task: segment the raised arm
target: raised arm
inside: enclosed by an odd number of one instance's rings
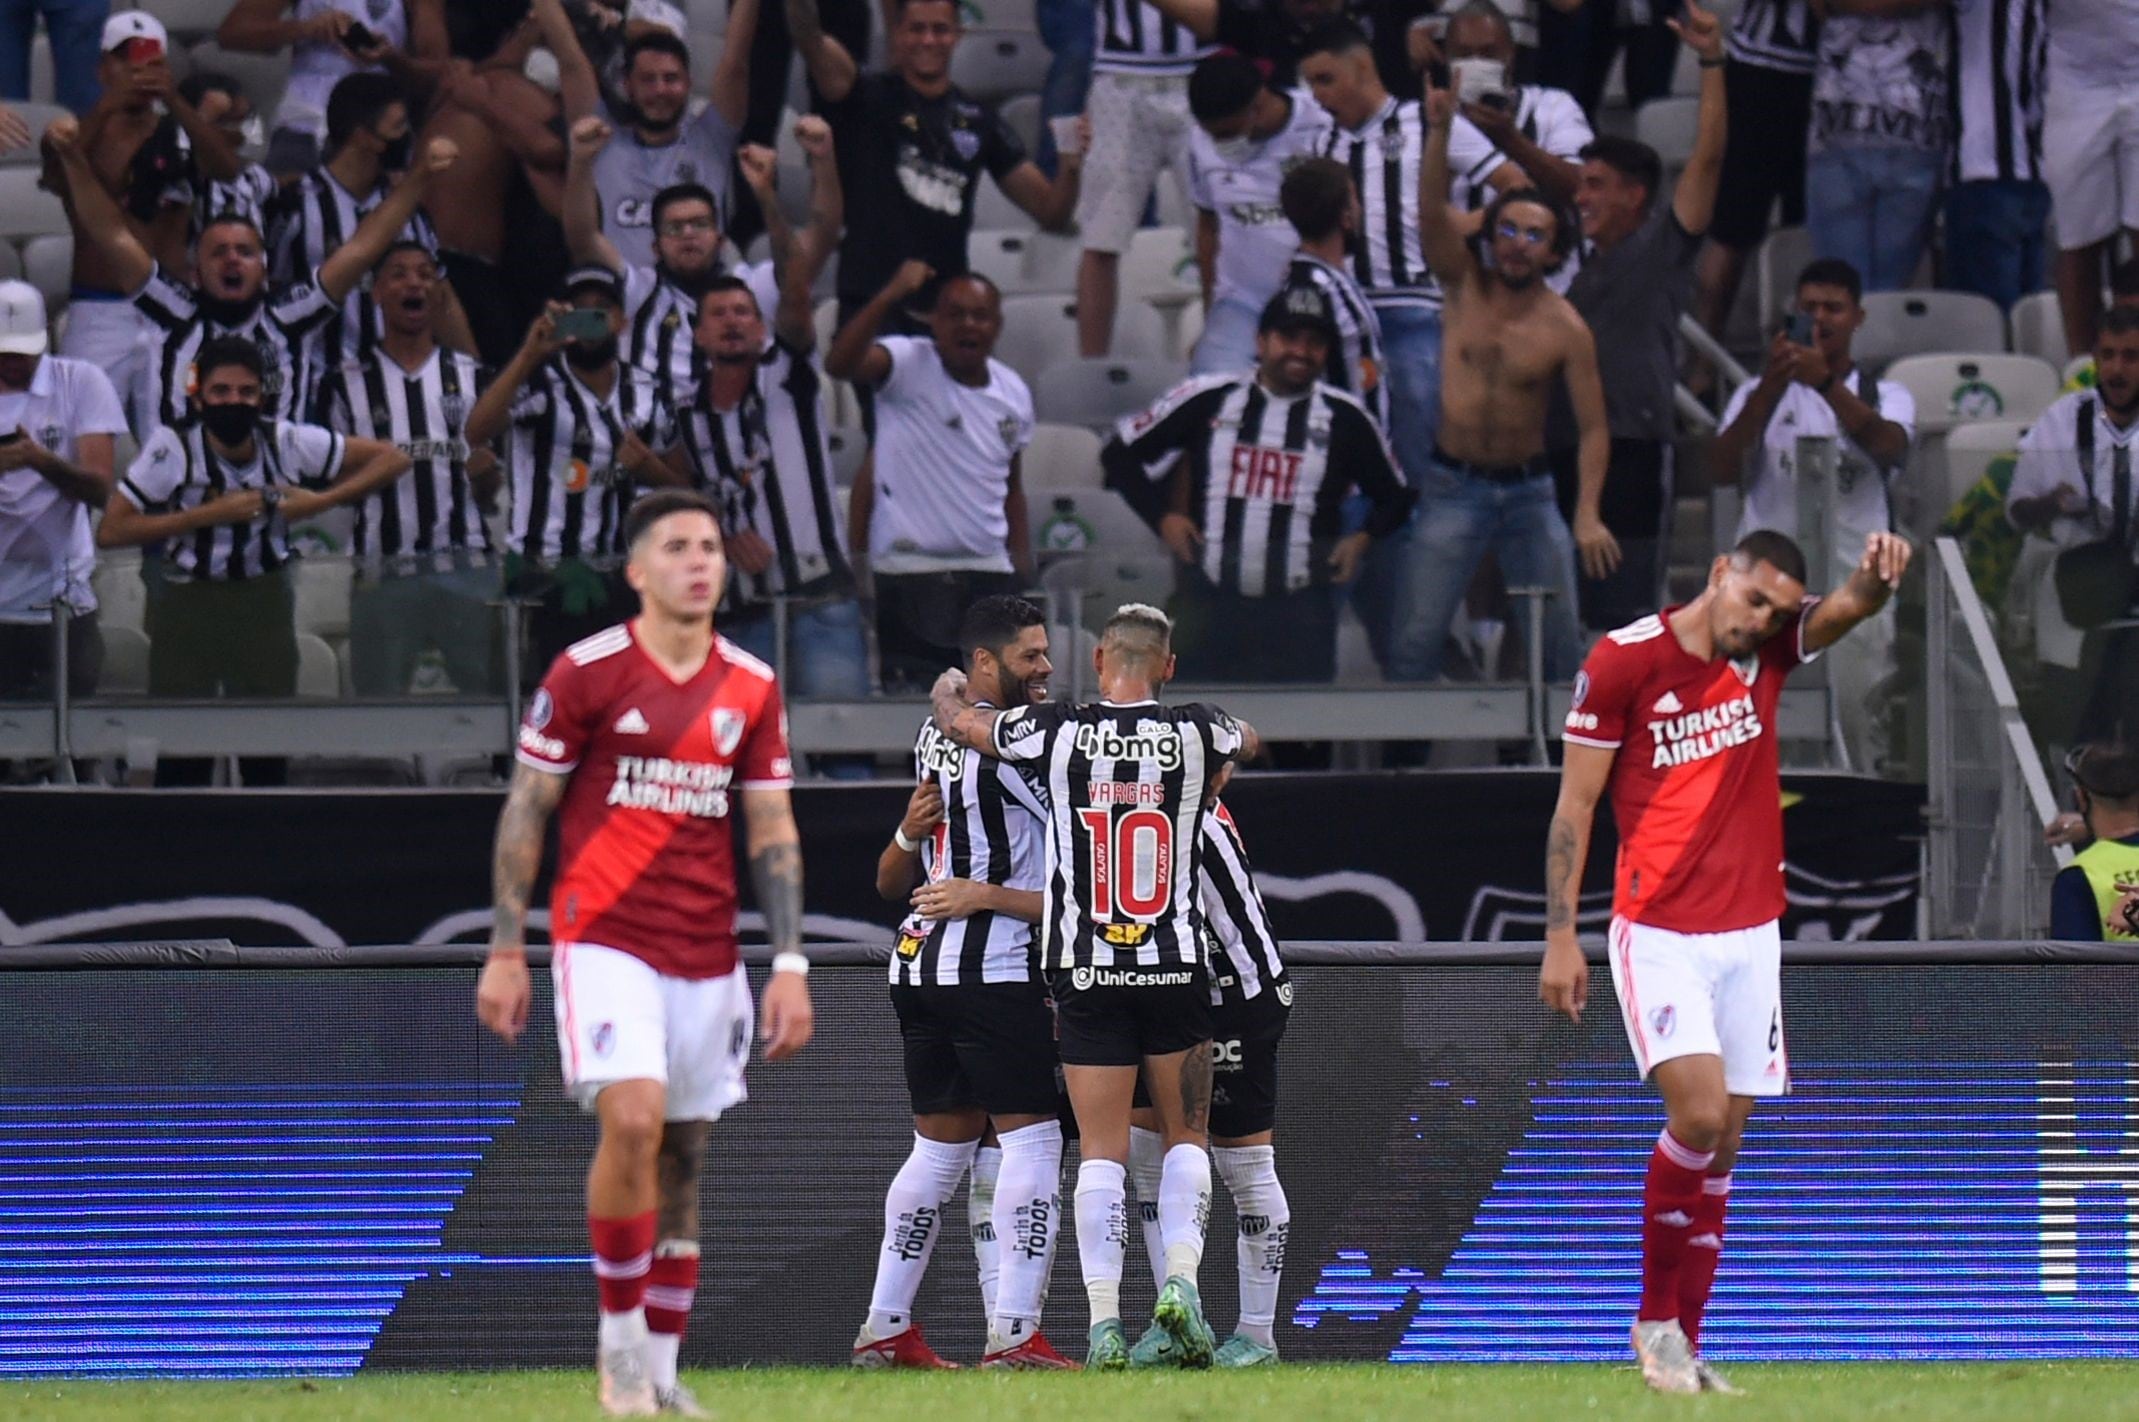
[[[327,256],[318,270],[317,283],[320,291],[337,302],[353,291],[416,214],[432,181],[454,165],[458,157],[458,145],[448,138],[436,137],[428,140],[420,159],[398,180],[387,198],[366,215],[346,242]]]
[[[1475,260],[1457,226],[1450,200],[1449,144],[1456,108],[1453,92],[1433,86],[1430,76],[1425,82],[1424,106],[1427,129],[1422,147],[1419,192],[1419,218],[1423,251],[1434,274],[1452,291],[1468,281],[1474,270]]]
[[[526,913],[540,867],[547,823],[567,788],[568,776],[521,763],[517,765],[495,834],[493,853],[493,923],[488,957],[478,982],[477,1013],[483,1025],[511,1044],[526,1026],[531,996],[525,953]]]
[[[783,0],[793,48],[806,67],[810,81],[825,102],[835,104],[843,101],[852,93],[859,76],[856,60],[837,39],[824,32],[818,0]]]
[[[204,119],[195,106],[187,101],[172,78],[168,64],[160,65],[162,87],[157,97],[164,104],[185,134],[191,146],[195,161],[203,175],[215,180],[230,181],[238,177],[244,166],[237,150],[219,126]]]
[[[892,310],[922,288],[933,276],[933,269],[919,259],[909,259],[900,265],[887,285],[838,332],[824,359],[827,375],[869,386],[881,384],[891,373],[891,355],[876,339],[883,323]]]
[[[625,266],[621,254],[602,230],[598,192],[594,172],[595,159],[613,136],[610,127],[602,118],[589,114],[572,122],[562,205],[561,219],[569,253],[575,263],[596,263],[621,272]]]
[[[1700,60],[1700,87],[1697,134],[1687,166],[1680,175],[1673,198],[1674,212],[1682,228],[1691,235],[1704,235],[1712,219],[1719,185],[1728,129],[1725,80],[1724,31],[1721,22],[1693,0],[1686,0],[1684,17],[1666,21]]]
[[[268,54],[279,53],[302,43],[313,42],[342,46],[342,38],[353,21],[350,14],[330,7],[305,20],[288,13],[296,7],[287,0],[238,0],[219,26],[215,41],[225,49]]]
[[[557,60],[559,77],[559,96],[565,119],[568,125],[596,112],[600,102],[599,81],[593,66],[584,51],[560,0],[536,0],[530,12],[545,45]]]
[[[952,668],[945,671],[933,685],[931,693],[931,711],[938,729],[956,743],[967,746],[991,758],[999,758],[994,739],[994,726],[1004,713],[998,709],[976,707],[965,699],[967,676],[962,670]]]
[[[746,119],[749,100],[749,60],[758,23],[760,0],[731,0],[721,52],[709,81],[709,99],[712,106],[731,130],[740,131]]]
[[[1089,119],[1079,119],[1078,142],[1072,148],[1058,152],[1057,173],[1051,181],[1031,160],[1020,163],[998,179],[1002,192],[1046,230],[1056,232],[1068,231],[1075,212],[1081,181],[1081,172],[1090,140]]]
[[[1808,655],[1832,645],[1859,623],[1879,613],[1898,587],[1912,556],[1911,544],[1897,534],[1877,531],[1868,536],[1860,561],[1848,579],[1807,611],[1800,641]]]
[[[555,318],[566,308],[560,303],[553,303],[533,321],[519,349],[484,390],[471,410],[464,429],[464,438],[471,447],[487,445],[505,430],[512,406],[522,388],[563,345],[556,335]]]
[[[47,153],[55,160],[49,168],[60,184],[59,194],[70,212],[75,239],[92,247],[128,293],[135,293],[147,285],[155,269],[155,260],[133,232],[121,209],[93,170],[85,149],[81,146],[78,120],[63,115],[48,126],[44,142]]]
[[[838,247],[844,223],[844,193],[837,163],[834,134],[829,124],[821,118],[813,115],[798,117],[793,133],[807,160],[811,181],[808,225],[790,255],[790,260],[810,267],[804,289],[812,286]]]
[[[1562,781],[1548,834],[1545,871],[1547,906],[1546,940],[1538,994],[1547,1007],[1579,1023],[1587,1001],[1588,967],[1576,935],[1577,909],[1595,812],[1609,779],[1617,750],[1565,741]]]
[[[1611,440],[1594,336],[1587,325],[1570,307],[1567,314],[1570,325],[1568,348],[1563,374],[1579,431],[1578,468],[1578,494],[1572,531],[1584,573],[1594,580],[1607,576],[1622,562],[1620,546],[1601,518],[1601,499],[1610,460]]]
[[[801,956],[803,904],[803,867],[799,837],[788,789],[744,789],[740,792],[745,821],[745,837],[753,891],[776,961],[762,997],[760,1028],[766,1060],[776,1061],[794,1054],[807,1044],[813,1035],[813,1011],[806,983],[806,961],[798,972],[788,966]]]

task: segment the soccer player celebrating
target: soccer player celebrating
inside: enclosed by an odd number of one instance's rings
[[[1667,1121],[1649,1160],[1644,1194],[1642,1290],[1631,1341],[1649,1387],[1665,1392],[1734,1391],[1696,1352],[1700,1324],[1719,1259],[1732,1168],[1754,1100],[1784,1094],[1790,1077],[1779,1009],[1779,918],[1785,905],[1776,715],[1785,676],[1884,607],[1910,562],[1911,546],[1891,533],[1872,533],[1853,575],[1825,598],[1807,598],[1804,554],[1784,535],[1756,530],[1715,561],[1701,596],[1608,634],[1585,661],[1565,724],[1565,763],[1547,849],[1548,937],[1538,991],[1547,1006],[1578,1021],[1587,1001],[1588,969],[1576,936],[1576,907],[1595,807],[1608,791],[1620,835],[1609,948],[1614,989],[1639,1068],[1663,1097]]]
[[[900,927],[890,970],[892,1002],[899,1018],[916,1135],[913,1150],[886,1194],[884,1235],[868,1317],[852,1350],[856,1365],[942,1367],[910,1318],[911,1305],[941,1229],[943,1210],[970,1166],[975,1174],[971,1211],[988,1201],[999,1268],[984,1368],[1070,1367],[1037,1330],[1059,1223],[1063,1136],[1057,1114],[1053,1020],[1034,945],[1045,873],[1045,795],[1023,768],[989,759],[941,734],[931,718],[921,728],[914,752],[918,783],[903,822],[879,858],[876,887],[886,899],[911,900],[912,912]],[[968,660],[968,690],[980,707],[1009,709],[1044,702],[1051,668],[1044,614],[1025,598],[995,594],[968,608],[959,634]],[[977,1152],[991,1119],[1000,1141],[1000,1166],[991,1190],[983,1186]]]
[[[531,994],[524,948],[525,917],[550,813],[559,812],[559,851],[551,904],[552,974],[565,1088],[599,1119],[599,1141],[587,1181],[589,1224],[599,1295],[599,1399],[609,1416],[708,1415],[676,1378],[676,1361],[698,1274],[698,1181],[711,1122],[743,1099],[753,1012],[736,942],[731,792],[740,794],[755,896],[776,952],[761,1004],[766,1059],[781,1060],[808,1044],[814,1023],[800,943],[802,872],[783,708],[771,669],[715,634],[711,615],[725,584],[725,561],[714,507],[696,492],[663,489],[636,501],[625,520],[626,578],[643,603],[640,617],[575,643],[556,659],[529,705],[519,734],[518,767],[498,826],[494,867],[495,925],[476,1000],[480,1021],[510,1043],[526,1026]]]
[[[1170,620],[1155,608],[1134,604],[1117,609],[1103,630],[1094,658],[1103,701],[1075,708],[1049,703],[1004,710],[971,705],[965,672],[947,670],[931,691],[936,724],[952,742],[1043,771],[1049,806],[1042,954],[1050,969],[1066,1082],[1080,1134],[1082,1156],[1075,1201],[1078,1245],[1091,1311],[1087,1368],[1120,1369],[1129,1361],[1118,1301],[1127,1239],[1126,1176],[1132,1103],[1141,1067],[1166,1145],[1158,1200],[1169,1274],[1153,1313],[1186,1366],[1209,1367],[1216,1350],[1196,1286],[1210,1204],[1211,1164],[1206,1147],[1211,1089],[1211,1019],[1198,896],[1204,853],[1199,827],[1226,767],[1260,747],[1254,729],[1209,706],[1162,707],[1156,693],[1174,675]]]

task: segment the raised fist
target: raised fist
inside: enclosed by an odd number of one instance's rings
[[[459,146],[450,138],[434,137],[427,144],[424,151],[424,168],[433,174],[443,172],[453,166],[459,157]]]
[[[830,126],[823,118],[813,115],[807,115],[797,119],[793,132],[796,139],[806,156],[815,159],[827,156],[833,151],[833,135]]]

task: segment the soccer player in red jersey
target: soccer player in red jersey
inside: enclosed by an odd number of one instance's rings
[[[519,733],[518,766],[497,830],[494,867],[495,924],[476,999],[480,1021],[510,1043],[525,1027],[532,997],[524,948],[525,918],[551,812],[559,817],[559,853],[550,909],[551,969],[565,1088],[599,1119],[599,1140],[587,1180],[588,1219],[599,1298],[600,1403],[609,1415],[709,1415],[676,1380],[676,1362],[698,1275],[698,1182],[711,1122],[743,1099],[753,1013],[734,928],[737,897],[730,796],[740,796],[753,885],[776,956],[761,1006],[766,1059],[782,1060],[809,1042],[814,1021],[801,946],[802,871],[784,713],[772,669],[717,635],[711,621],[727,572],[714,506],[695,492],[665,489],[639,498],[626,517],[627,578],[642,600],[641,616],[576,643],[556,659],[529,705]]]
[[[1701,596],[1608,634],[1583,665],[1565,724],[1563,777],[1547,847],[1548,934],[1538,993],[1547,1006],[1579,1022],[1587,998],[1588,967],[1576,937],[1576,908],[1595,806],[1608,793],[1620,836],[1608,951],[1613,983],[1638,1066],[1663,1097],[1667,1121],[1650,1158],[1645,1185],[1641,1297],[1631,1340],[1649,1386],[1664,1392],[1735,1391],[1696,1354],[1699,1329],[1719,1257],[1732,1168],[1754,1100],[1783,1095],[1789,1084],[1779,996],[1779,919],[1785,905],[1777,714],[1784,677],[1882,608],[1908,567],[1910,546],[1892,533],[1872,533],[1853,575],[1825,598],[1807,598],[1804,554],[1782,534],[1757,530],[1715,561]]]

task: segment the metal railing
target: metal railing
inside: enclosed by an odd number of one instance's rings
[[[1928,756],[1925,891],[1921,900],[1927,936],[1937,938],[2019,938],[2042,932],[2047,924],[2050,879],[2073,857],[2070,848],[2048,848],[2041,833],[2058,812],[2050,781],[2024,720],[1986,611],[1969,577],[1960,545],[1951,536],[1936,539],[1928,564],[1927,645]]]

